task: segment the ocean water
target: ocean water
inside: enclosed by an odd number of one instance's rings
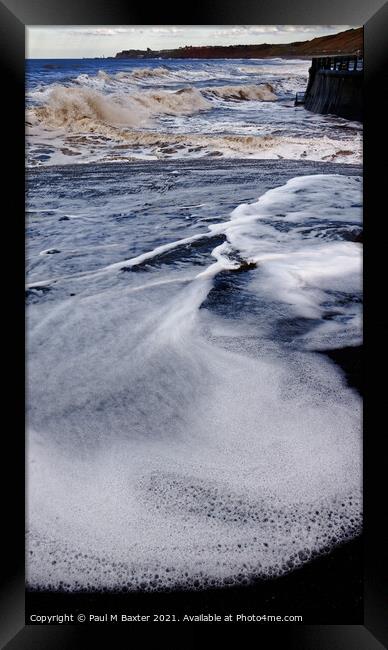
[[[100,60],[30,60],[26,67],[27,101],[27,165],[70,164],[97,161],[130,161],[134,159],[159,159],[212,156],[219,157],[326,160],[346,163],[361,162],[362,124],[333,116],[319,116],[294,105],[295,93],[306,89],[310,61],[273,59],[253,60]]]
[[[195,589],[242,584],[285,574],[361,533],[361,400],[339,367],[322,352],[361,345],[362,185],[360,157],[361,125],[330,116],[315,116],[293,106],[293,93],[305,87],[308,62],[273,61],[83,61],[28,62],[27,115],[27,214],[28,544],[27,583],[34,588],[77,590],[127,589],[132,590]]]

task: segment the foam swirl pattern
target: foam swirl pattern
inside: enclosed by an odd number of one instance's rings
[[[138,164],[124,173],[122,165],[88,166],[81,175],[69,167],[30,171],[28,211],[28,547],[27,582],[34,588],[156,590],[176,588],[195,589],[246,583],[287,573],[359,534],[361,527],[361,470],[360,397],[348,386],[341,369],[318,351],[359,344],[361,337],[360,312],[361,279],[361,181],[358,167],[293,164],[251,165],[242,161],[238,170],[233,164],[187,163],[176,169],[174,163]]]

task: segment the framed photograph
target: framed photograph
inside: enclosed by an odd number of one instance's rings
[[[378,650],[387,640],[383,550],[375,504],[380,487],[380,438],[368,420],[384,402],[383,384],[376,380],[362,351],[365,340],[368,359],[382,359],[386,324],[379,301],[372,302],[385,240],[380,229],[384,175],[375,153],[384,151],[386,105],[382,98],[387,8],[377,2],[367,8],[312,5],[247,9],[225,5],[183,16],[168,10],[153,15],[101,3],[87,9],[48,1],[34,5],[10,0],[0,5],[7,94],[7,162],[5,192],[9,197],[16,284],[11,332],[18,370],[9,381],[13,434],[5,434],[11,478],[6,484],[9,530],[2,593],[2,648],[85,647],[85,639],[164,628],[167,634],[212,626],[260,630],[276,647]]]

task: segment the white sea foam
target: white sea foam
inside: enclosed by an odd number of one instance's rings
[[[40,164],[39,156],[40,150],[48,148],[48,159],[51,164],[128,161],[139,159],[180,158],[194,158],[206,156],[215,156],[233,158],[281,159],[293,159],[318,160],[351,163],[359,162],[362,155],[362,139],[358,136],[352,136],[352,141],[345,142],[341,139],[327,136],[316,137],[227,134],[213,133],[208,134],[171,132],[150,130],[135,130],[130,127],[117,126],[90,118],[81,118],[76,122],[71,122],[66,130],[58,128],[50,133],[40,124],[28,128],[29,137],[34,144],[34,148],[31,153],[31,162]],[[128,119],[134,119],[136,113],[131,112]],[[63,120],[64,116],[60,114],[58,119]],[[38,155],[38,162],[33,156]]]
[[[328,331],[310,335],[297,346],[283,346],[270,335],[271,325],[288,316],[314,319],[323,312],[331,290],[357,292],[360,275],[360,245],[342,239],[343,229],[359,226],[361,182],[355,177],[317,175],[297,178],[264,194],[256,203],[238,206],[227,221],[212,224],[208,230],[176,240],[82,277],[83,291],[74,298],[66,298],[30,312],[28,338],[29,427],[28,450],[28,584],[72,589],[105,587],[150,590],[177,586],[196,587],[243,583],[254,576],[269,577],[285,573],[358,533],[361,525],[361,473],[360,400],[333,365],[311,351],[328,336],[346,343],[346,324],[333,320]],[[248,324],[241,324],[237,313],[226,319],[205,306],[221,271],[232,273],[249,261],[257,265],[248,278],[247,288],[262,307],[255,312],[255,331],[262,344],[252,348]],[[206,267],[174,276],[158,270],[159,255],[224,234],[225,242],[214,247]],[[145,261],[155,267],[150,276],[121,272],[125,264],[133,269]],[[39,263],[49,265],[54,256],[42,255]],[[354,316],[350,327],[358,327]]]
[[[252,85],[245,84],[243,85],[234,85],[216,86],[205,88],[204,87],[203,92],[209,95],[225,99],[242,100],[276,101],[277,97],[272,86],[266,82],[266,84]]]
[[[164,67],[156,67],[154,68],[138,68],[134,70],[130,73],[120,72],[116,74],[116,79],[124,79],[131,75],[131,77],[142,79],[148,78],[163,77],[169,77],[172,73],[168,68]]]
[[[295,77],[301,76],[304,78],[308,78],[308,70],[311,65],[311,61],[283,61],[283,60],[275,65],[260,65],[260,63],[253,65],[244,65],[239,67],[238,70],[244,74],[248,74],[250,75],[255,74],[259,76],[261,75],[272,76],[287,76],[287,75]]]

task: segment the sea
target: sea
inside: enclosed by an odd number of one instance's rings
[[[274,59],[250,60],[164,60],[83,59],[79,60],[30,60],[26,62],[28,165],[35,166],[50,164],[70,164],[90,162],[126,162],[136,159],[154,160],[176,158],[220,157],[290,159],[307,159],[351,163],[360,161],[362,145],[362,124],[333,116],[321,116],[294,106],[295,94],[306,89],[310,61]]]
[[[306,89],[310,60],[150,60],[81,59],[26,61],[26,240],[28,537],[27,585],[32,589],[72,591],[139,591],[198,590],[242,586],[288,574],[360,535],[362,527],[361,480],[362,471],[361,396],[335,358],[337,351],[356,350],[362,344],[362,125],[331,115],[316,115],[294,105],[295,93]]]

